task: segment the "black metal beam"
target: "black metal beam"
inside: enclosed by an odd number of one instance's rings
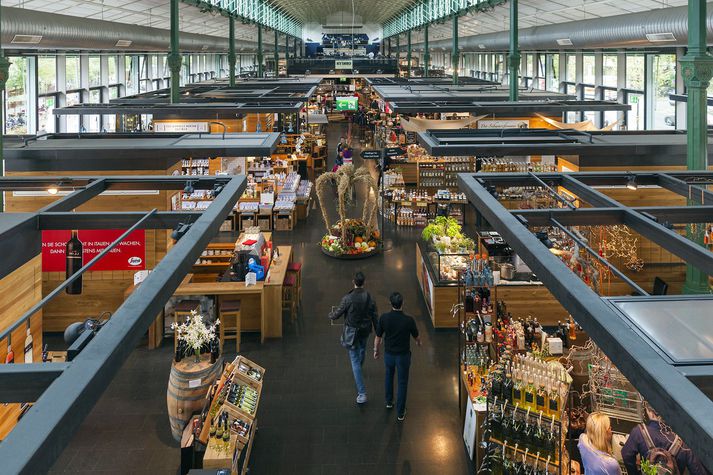
[[[59,377],[69,366],[69,363],[27,363],[25,364],[12,364],[0,365],[0,403],[17,403],[32,402],[36,401],[55,379]]]
[[[92,229],[125,229],[136,223],[146,213],[140,212],[42,212],[39,216],[39,228],[43,230]],[[155,213],[143,222],[138,229],[171,229],[180,223],[193,223],[201,216],[202,212],[176,211],[165,211]]]
[[[104,179],[99,179],[94,181],[82,188],[74,191],[68,195],[40,209],[39,213],[52,211],[55,212],[69,211],[74,209],[102,193],[106,190],[106,183]],[[79,229],[77,228],[66,228],[69,229]]]
[[[524,216],[530,226],[547,226],[551,218],[555,218],[563,224],[569,226],[606,225],[625,224],[624,211],[619,208],[579,208],[575,210],[563,209],[525,209],[511,210],[512,214]],[[673,207],[637,207],[629,208],[634,212],[651,215],[656,218],[662,223],[678,224],[699,223],[707,223],[713,221],[713,206],[698,206],[694,207],[677,206]]]
[[[707,466],[713,467],[713,420],[710,416],[713,412],[713,402],[687,378],[662,359],[660,355],[629,326],[613,306],[603,300],[567,268],[561,260],[555,256],[508,210],[503,207],[477,180],[472,174],[460,174],[459,185],[474,206],[533,271],[565,308],[578,321],[597,344],[637,389],[667,421]]]
[[[112,175],[104,176],[66,176],[61,178],[64,187],[84,187],[95,181],[103,180],[108,190],[182,190],[187,182],[191,183],[194,189],[212,189],[215,184],[226,184],[231,180],[231,176],[217,175],[213,176],[151,175],[116,176]],[[57,184],[58,177],[10,176],[12,177],[0,177],[0,191],[31,190],[46,190],[49,186]]]
[[[9,473],[33,474],[46,472],[51,467],[89,412],[163,307],[217,231],[246,187],[245,177],[232,177],[222,192],[193,224],[188,232],[172,248],[153,270],[142,284],[119,308],[113,316],[59,378],[55,380],[13,430],[0,445],[0,458],[3,462],[3,470]]]
[[[657,174],[659,186],[698,203],[705,205],[713,205],[713,193],[692,183],[688,183],[680,179],[665,173]]]

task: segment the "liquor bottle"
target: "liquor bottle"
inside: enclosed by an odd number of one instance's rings
[[[210,363],[213,364],[216,362],[219,355],[219,344],[217,338],[213,338],[210,342]]]
[[[10,343],[8,343],[8,347],[7,352],[5,364],[13,364],[14,362],[14,353],[12,347]]]
[[[180,342],[176,345],[175,358],[175,362],[177,363],[181,361],[182,360],[183,352],[183,341],[178,341]]]
[[[42,362],[47,362],[49,358],[48,355],[48,346],[46,343],[43,347],[42,352]]]
[[[546,415],[548,415],[548,393],[545,386],[545,381],[544,376],[539,376],[537,380],[537,384],[536,403],[535,408],[538,412],[542,411]]]
[[[25,340],[24,351],[24,363],[32,363],[33,359],[33,339],[30,328],[27,328],[27,335]]]
[[[502,396],[507,402],[514,403],[514,385],[512,373],[510,369],[508,369],[503,380],[502,385],[502,390],[501,392]]]
[[[571,342],[576,341],[577,337],[576,332],[576,326],[570,314],[568,326],[569,336],[569,341]]]
[[[560,400],[558,390],[557,391],[558,384],[555,380],[550,380],[548,389],[549,395],[549,404],[548,411],[551,417],[559,419],[560,411]]]
[[[528,381],[527,385],[524,390],[524,407],[530,409],[536,409],[535,402],[535,398],[537,390],[534,384],[534,381],[532,373],[528,373]]]
[[[82,252],[83,247],[82,243],[78,238],[78,230],[72,230],[70,239],[66,244],[66,280],[82,268]],[[77,295],[82,293],[82,276],[80,276],[70,284],[66,289],[66,294]]]
[[[522,370],[517,368],[514,375],[515,380],[513,384],[512,395],[511,403],[523,405],[524,401],[524,396],[523,394],[524,386]]]

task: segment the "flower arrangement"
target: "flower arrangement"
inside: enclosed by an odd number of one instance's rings
[[[216,337],[216,329],[220,322],[218,318],[213,325],[207,325],[203,320],[203,316],[194,310],[193,310],[190,317],[186,317],[186,322],[181,324],[175,323],[171,323],[171,329],[175,331],[179,342],[184,342],[186,355],[193,354],[198,358],[203,347]]]

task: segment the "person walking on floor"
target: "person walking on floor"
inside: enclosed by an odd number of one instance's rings
[[[374,343],[374,359],[379,359],[379,348],[383,339],[385,343],[384,361],[385,365],[385,396],[387,409],[393,409],[393,387],[394,373],[397,373],[397,420],[403,421],[406,414],[406,403],[409,372],[411,361],[410,340],[412,336],[420,347],[421,341],[415,321],[412,317],[403,313],[403,296],[398,292],[393,292],[389,298],[392,308],[390,312],[381,315],[376,327],[376,335]]]
[[[364,289],[365,277],[362,272],[356,272],[353,279],[354,288],[343,297],[339,305],[333,309],[329,316],[332,321],[344,316],[345,322],[341,340],[341,345],[348,350],[357,391],[356,403],[362,404],[367,402],[366,386],[363,380],[362,368],[364,363],[367,340],[372,328],[376,328],[378,314],[376,304],[368,292]]]

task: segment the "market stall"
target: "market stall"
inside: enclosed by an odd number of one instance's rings
[[[239,237],[233,247],[232,253],[224,260],[221,253],[217,259],[215,254],[207,254],[199,260],[201,265],[217,260],[209,271],[188,274],[174,293],[174,297],[187,298],[206,298],[217,304],[220,300],[240,300],[240,327],[242,331],[251,331],[260,332],[261,339],[282,337],[282,313],[283,283],[292,254],[292,246],[272,246],[271,233],[264,233],[251,229]],[[263,274],[261,278],[252,283],[246,281],[244,269],[250,256],[254,258],[256,262],[262,269]]]

